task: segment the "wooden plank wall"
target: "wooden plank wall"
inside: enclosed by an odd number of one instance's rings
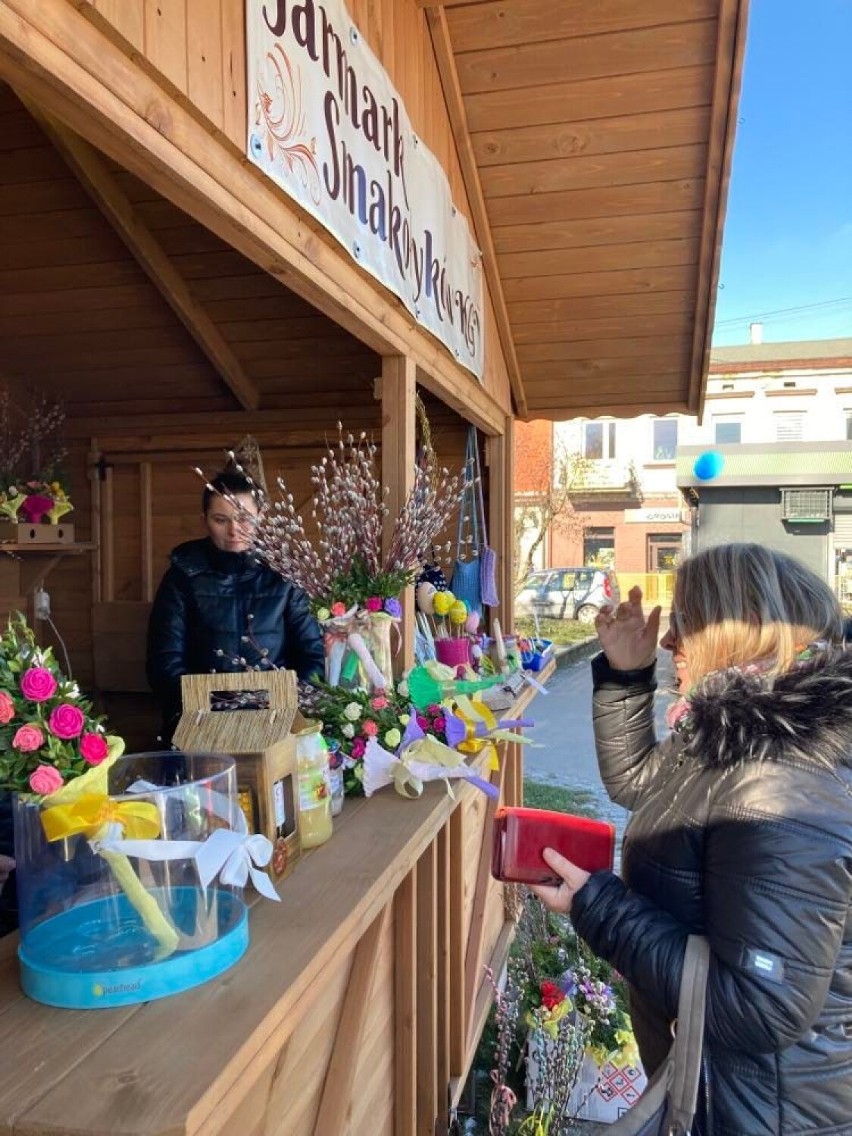
[[[227,141],[245,153],[246,103],[244,0],[85,0],[77,0],[77,6],[113,36],[117,35],[181,96],[189,100]],[[424,11],[411,0],[348,0],[348,11],[388,73],[405,104],[413,126],[439,160],[448,177],[454,201],[470,219],[470,210]],[[509,381],[495,326],[493,308],[486,291],[484,387],[504,406],[510,406]]]

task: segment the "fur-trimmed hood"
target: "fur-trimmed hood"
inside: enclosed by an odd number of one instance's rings
[[[852,767],[852,651],[832,648],[820,651],[790,671],[776,677],[731,670],[708,676],[689,696],[691,719],[685,752],[698,755],[714,766],[727,766],[743,761],[788,759],[836,768],[843,765]]]

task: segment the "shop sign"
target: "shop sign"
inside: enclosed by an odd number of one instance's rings
[[[353,259],[401,298],[416,320],[435,334],[461,363],[481,378],[483,371],[483,289],[481,257],[465,217],[453,204],[449,183],[440,163],[413,131],[405,107],[382,66],[354,24],[342,0],[290,3],[286,0],[247,0],[248,157],[342,243]]]
[[[635,510],[625,510],[625,522],[632,523],[654,523],[659,524],[682,523],[682,514],[679,508],[648,508]]]

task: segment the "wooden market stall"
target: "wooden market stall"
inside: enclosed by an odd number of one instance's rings
[[[392,514],[410,488],[416,440],[415,394],[422,394],[441,462],[458,466],[471,422],[484,436],[490,542],[498,552],[503,625],[511,625],[512,419],[698,409],[702,400],[744,36],[746,0],[607,0],[592,6],[577,0],[350,0],[349,6],[261,0],[0,0],[0,380],[22,401],[34,385],[62,397],[66,405],[75,540],[33,547],[7,541],[0,562],[0,607],[32,609],[34,590],[45,583],[76,675],[135,748],[149,743],[154,719],[141,668],[146,614],[171,546],[196,534],[199,484],[190,467],[216,468],[225,450],[250,433],[297,494],[309,495],[308,468],[338,423],[379,439]],[[385,796],[348,804],[333,840],[306,858],[281,886],[282,904],[255,907],[248,957],[222,979],[178,999],[93,1014],[54,1011],[25,1000],[17,988],[13,941],[2,943],[0,1130],[10,1133],[392,1133],[425,1135],[445,1131],[469,1067],[491,994],[483,970],[504,960],[513,924],[488,870],[491,806],[467,786],[452,800],[433,787],[416,803]],[[353,246],[331,237],[315,212],[265,175],[251,141],[264,103],[252,78],[246,26],[300,37],[300,76],[330,53],[329,75],[364,41],[411,121],[413,147],[423,144],[447,183],[452,218],[467,218],[477,249],[466,270],[478,282],[476,356],[463,363],[465,342],[432,335],[425,314],[362,267],[383,232],[378,219]],[[495,777],[508,803],[522,797],[522,757],[511,745]],[[383,125],[385,161],[403,183],[402,161],[390,112]],[[407,599],[403,660],[412,657],[412,606]],[[328,125],[317,106],[303,112]]]

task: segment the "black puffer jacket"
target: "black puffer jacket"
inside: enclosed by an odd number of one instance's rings
[[[187,673],[230,672],[245,669],[238,659],[244,658],[249,667],[262,663],[261,651],[267,650],[267,662],[296,671],[303,680],[324,672],[324,653],[321,629],[310,612],[306,595],[250,554],[218,550],[208,538],[183,543],[171,552],[171,564],[156,594],[149,623],[147,657],[147,678],[164,707],[164,740],[169,742],[180,713],[180,676]]]
[[[708,994],[704,1082],[695,1136],[838,1136],[852,1129],[852,653],[826,652],[776,680],[730,672],[708,679],[693,700],[694,731],[656,743],[653,721],[654,671],[613,672],[602,655],[595,660],[594,722],[601,772],[611,798],[633,811],[624,840],[621,880],[610,873],[596,873],[575,897],[571,915],[579,934],[629,980],[635,1032],[646,1066],[656,1067],[670,1045],[669,1023],[675,1016],[686,936],[691,932],[707,934],[712,952]]]

